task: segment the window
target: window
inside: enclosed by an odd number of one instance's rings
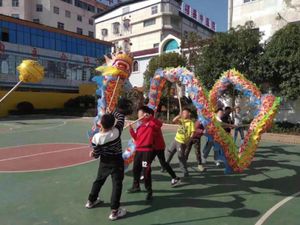
[[[74,4],[72,2],[72,0],[61,0],[63,1],[70,4]]]
[[[83,30],[81,28],[77,28],[77,33],[82,35],[83,34]]]
[[[123,22],[123,28],[125,31],[129,31],[130,29],[130,19],[125,19]]]
[[[94,20],[93,19],[89,19],[89,24],[92,25],[94,24]]]
[[[18,7],[19,5],[19,0],[12,0],[12,6],[14,7]]]
[[[82,22],[82,16],[81,15],[77,15],[77,20],[81,22]]]
[[[67,18],[71,18],[71,12],[67,10],[65,11],[65,15]]]
[[[40,23],[40,20],[38,19],[33,19],[33,22],[38,23]]]
[[[36,4],[36,11],[38,12],[42,12],[43,10],[43,5],[41,4]]]
[[[139,65],[138,61],[134,61],[133,64],[133,72],[138,72],[139,70]]]
[[[58,22],[57,25],[58,28],[60,29],[64,29],[64,23]]]
[[[130,9],[128,5],[127,7],[124,7],[122,11],[123,11],[123,14],[129,13]]]
[[[19,14],[11,14],[11,17],[15,18],[19,18]]]
[[[156,22],[156,20],[154,19],[147,19],[149,20],[145,20],[144,23],[144,27],[150,26],[155,24]]]
[[[153,43],[153,48],[158,48],[159,47],[159,43],[155,43],[154,45]]]
[[[151,7],[151,14],[153,15],[158,13],[158,6],[155,6]]]
[[[188,31],[184,31],[184,38],[188,38]]]
[[[101,32],[102,36],[107,36],[108,34],[108,30],[106,29],[102,29]]]
[[[4,6],[3,5],[3,1],[1,0],[0,1],[0,7]]]
[[[113,24],[113,34],[119,34],[120,32],[120,23],[118,22],[114,23]]]
[[[53,12],[56,14],[59,14],[59,8],[54,6],[53,8]]]
[[[8,42],[9,40],[9,32],[8,28],[3,27],[1,31],[1,40],[5,42]]]
[[[94,38],[94,32],[90,31],[89,30],[88,36],[92,38]]]

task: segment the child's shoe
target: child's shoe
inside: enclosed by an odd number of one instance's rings
[[[127,212],[126,209],[120,208],[117,210],[112,210],[111,214],[109,215],[109,219],[113,221],[121,218],[125,216]]]
[[[174,187],[181,183],[181,179],[178,177],[174,179],[172,179],[171,184],[172,187]]]
[[[85,206],[86,208],[90,209],[103,202],[98,198],[98,199],[93,202],[92,203],[89,199],[87,202]]]

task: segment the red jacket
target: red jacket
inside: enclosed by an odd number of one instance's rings
[[[157,127],[157,130],[156,128],[154,132],[154,136],[153,149],[156,150],[163,150],[161,151],[165,150],[165,146],[166,147],[164,139],[161,128],[162,126],[162,122],[160,120],[153,118],[153,120],[155,123]]]
[[[199,138],[203,135],[204,131],[204,127],[203,126],[200,122],[200,121],[197,120],[195,123],[195,131],[192,137],[193,138]]]
[[[139,127],[138,127],[135,132],[134,129],[130,128],[130,133],[135,142],[136,147],[136,151],[141,151],[145,152],[152,151],[153,149],[154,132],[159,128],[153,120],[152,118],[147,118],[149,119],[144,119]]]

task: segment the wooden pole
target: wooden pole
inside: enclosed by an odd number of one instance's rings
[[[124,129],[128,128],[129,126],[134,124],[142,120],[145,116],[144,116],[140,118],[131,123],[124,127]]]
[[[0,103],[6,99],[22,82],[23,81],[19,81],[11,90],[0,99]]]
[[[113,92],[112,97],[108,106],[106,110],[106,111],[109,110],[110,112],[110,107],[113,101],[116,90],[120,79],[120,76],[119,76],[116,82],[115,88],[114,88]]]
[[[176,82],[176,88],[177,94],[179,105],[180,111],[180,115],[182,113],[182,109],[181,98],[181,93],[180,95],[181,92],[180,87]]]

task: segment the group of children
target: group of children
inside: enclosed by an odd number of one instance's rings
[[[151,164],[156,156],[159,160],[163,171],[167,171],[171,177],[171,186],[175,186],[180,183],[180,179],[171,167],[170,163],[175,153],[177,152],[179,163],[184,177],[189,176],[187,165],[187,161],[192,147],[194,145],[199,171],[205,171],[204,163],[205,163],[210,150],[214,144],[213,140],[208,138],[208,140],[203,151],[203,158],[201,151],[201,136],[205,133],[205,129],[198,120],[195,124],[191,119],[191,113],[190,109],[186,108],[178,116],[173,119],[173,123],[179,124],[174,140],[166,153],[167,159],[165,157],[165,143],[161,128],[163,123],[154,117],[154,111],[147,106],[143,106],[138,109],[138,115],[139,123],[134,130],[133,124],[130,124],[130,133],[136,146],[136,151],[133,164],[133,183],[131,188],[126,191],[129,193],[136,193],[141,191],[140,184],[141,175],[144,179],[144,183],[146,191],[146,201],[152,200],[153,196],[151,173]],[[111,113],[103,115],[99,124],[100,130],[92,139],[93,151],[91,151],[90,156],[96,158],[100,157],[100,162],[97,177],[94,182],[86,204],[86,208],[92,208],[102,202],[98,197],[101,188],[109,175],[112,177],[111,212],[109,216],[109,220],[116,220],[126,215],[126,210],[120,207],[120,201],[124,176],[124,162],[122,156],[121,136],[124,126],[124,120],[125,116],[121,108]],[[216,112],[216,116],[226,131],[230,133],[230,129],[235,127],[230,119],[231,107],[226,107],[224,113],[221,108]],[[217,154],[214,159],[218,160]]]

